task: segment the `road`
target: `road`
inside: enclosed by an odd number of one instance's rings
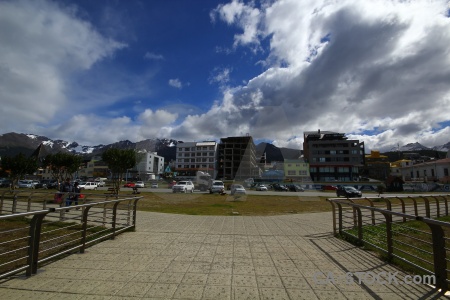
[[[303,192],[292,192],[270,191],[259,191],[251,190],[247,189],[247,195],[265,195],[288,196],[294,196],[317,197],[321,196],[324,197],[335,198],[336,196],[335,192],[329,191],[307,190]],[[394,196],[403,197],[409,197],[407,196],[415,197],[423,195],[430,195],[430,193],[384,193],[381,197],[396,197]],[[139,190],[144,192],[165,193],[172,193],[172,190],[168,188],[140,188]],[[363,197],[378,197],[378,193],[374,192],[363,192]],[[122,187],[120,191],[128,191],[132,192],[132,188],[126,188]],[[195,190],[194,193],[209,193],[207,192],[202,192],[198,190]],[[98,190],[107,190],[107,187],[101,187],[103,188],[98,188]],[[441,194],[444,195],[449,193],[433,193],[433,195]],[[229,194],[231,191],[225,191]]]

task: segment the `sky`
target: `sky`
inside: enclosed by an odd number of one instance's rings
[[[0,134],[12,132],[42,135],[52,139],[74,141],[87,146],[112,143],[124,140],[135,142],[147,139],[168,138],[187,142],[191,141],[218,140],[223,137],[251,135],[256,142],[267,141],[279,147],[302,149],[303,132],[319,130],[346,133],[349,138],[365,141],[366,150],[385,150],[415,142],[430,147],[450,143],[450,1],[436,0],[278,0],[156,0],[152,1],[136,0],[0,0]]]

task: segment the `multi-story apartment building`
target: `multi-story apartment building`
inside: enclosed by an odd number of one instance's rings
[[[164,157],[158,156],[156,152],[142,152],[142,157],[135,167],[135,170],[139,179],[144,180],[151,180],[156,178],[159,174],[163,174],[164,170]]]
[[[364,142],[359,142],[359,140],[348,140],[344,133],[317,130],[319,131],[314,131],[304,132],[304,136],[303,151],[305,160],[310,166],[310,174],[313,181],[350,181],[357,180],[361,173],[364,166],[365,156]]]
[[[206,141],[202,142],[188,142],[178,143],[176,147],[176,157],[175,170],[178,176],[195,176],[197,171],[201,171],[209,173],[214,179],[217,173],[216,166],[217,143],[214,141]]]
[[[237,137],[233,137],[221,138],[218,148],[218,172],[217,177],[226,180],[232,180],[236,179],[240,180],[244,180],[248,178],[252,178],[259,175],[259,169],[256,162],[256,151],[252,136],[239,136]]]

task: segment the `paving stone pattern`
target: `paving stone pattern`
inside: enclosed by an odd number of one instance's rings
[[[112,299],[294,299],[424,299],[441,297],[428,285],[375,284],[348,284],[339,279],[349,272],[399,272],[398,277],[404,276],[404,273],[380,260],[374,255],[332,236],[331,213],[318,213],[260,217],[240,216],[193,216],[138,212],[137,231],[120,234],[115,240],[108,240],[90,248],[83,254],[74,254],[39,269],[38,274],[28,278],[22,275],[0,282],[0,299]],[[313,275],[317,274],[333,274],[335,281],[324,284]]]

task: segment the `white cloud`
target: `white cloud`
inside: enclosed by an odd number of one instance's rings
[[[183,85],[179,79],[177,78],[175,79],[170,79],[168,83],[171,86],[175,88],[182,89]]]
[[[216,21],[215,16],[219,15],[220,19],[231,25],[235,25],[242,29],[244,33],[235,34],[234,39],[234,46],[252,44],[259,45],[258,35],[260,34],[258,26],[260,22],[261,14],[259,10],[253,6],[253,1],[246,5],[242,0],[234,0],[229,3],[219,5],[216,9],[211,12],[210,16],[213,21]]]
[[[164,60],[164,56],[163,55],[150,52],[146,52],[144,56],[145,59],[152,60]]]
[[[270,38],[270,53],[266,59],[272,66],[244,86],[231,88],[224,93],[224,99],[205,114],[186,118],[183,128],[198,126],[197,133],[222,135],[228,133],[238,133],[238,129],[247,126],[247,130],[254,138],[275,140],[279,146],[287,145],[307,131],[319,129],[345,132],[365,140],[368,147],[387,147],[401,143],[421,141],[437,144],[443,144],[449,141],[448,128],[439,129],[438,123],[450,120],[446,107],[450,106],[450,57],[447,52],[450,41],[450,19],[445,15],[448,9],[446,1],[353,1],[301,1],[295,0],[275,1],[261,8],[256,13],[252,1],[249,5],[235,0],[225,5],[220,5],[212,12],[229,25],[235,25],[244,31],[235,38],[235,44],[252,47],[263,38]],[[253,16],[255,26],[244,26],[243,15]]]
[[[42,0],[32,1],[22,0],[18,1],[0,1],[0,89],[2,93],[2,100],[0,126],[5,130],[24,130],[31,129],[34,123],[46,124],[58,113],[64,118],[71,109],[67,95],[67,82],[73,74],[90,69],[97,62],[105,59],[126,45],[100,35],[88,22],[76,18],[76,8],[64,8],[56,3]]]
[[[220,85],[224,85],[230,81],[230,74],[232,71],[232,69],[228,68],[215,68],[212,73],[209,79],[209,82],[210,84],[215,83],[219,83]]]

